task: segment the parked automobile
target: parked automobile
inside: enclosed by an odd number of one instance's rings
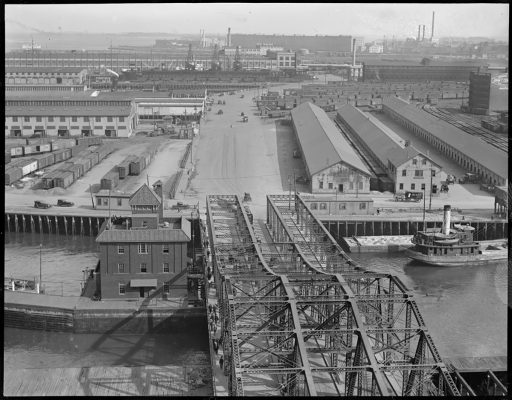
[[[401,192],[400,192],[395,195],[395,201],[408,201],[406,202],[413,201],[418,202],[422,200],[423,198],[423,193],[421,192],[416,192],[406,191],[405,193]]]
[[[66,200],[60,199],[57,202],[57,206],[62,207],[70,207],[74,206],[74,203]]]
[[[34,208],[47,209],[53,207],[49,204],[45,203],[41,201],[35,201],[34,204]]]

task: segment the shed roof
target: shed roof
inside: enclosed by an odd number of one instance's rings
[[[5,73],[34,73],[38,72],[43,73],[79,73],[88,69],[84,67],[55,67],[33,66],[28,66],[26,67],[5,67]]]
[[[114,230],[105,230],[96,238],[96,242],[103,243],[123,243],[146,242],[187,242],[190,240],[190,236],[182,229],[160,228],[156,229]]]
[[[312,175],[341,162],[347,164],[365,174],[371,175],[369,170],[357,155],[351,146],[343,137],[338,129],[322,109],[308,102],[306,102],[293,109],[291,113],[297,136],[300,142],[304,157],[306,163],[309,171]]]
[[[374,153],[384,165],[388,165],[388,159],[396,168],[419,154],[428,159],[433,163],[437,165],[434,161],[420,152],[412,146],[403,148],[394,140],[390,137],[366,115],[362,111],[351,105],[344,105],[338,109],[338,115],[359,137]]]
[[[160,199],[153,190],[149,188],[147,184],[144,183],[130,198],[130,206],[139,205],[160,205]]]
[[[64,106],[60,107],[54,106],[5,106],[5,116],[28,116],[26,117],[35,116],[85,116],[121,116],[128,117],[132,110],[130,106],[92,106],[88,107],[70,106]]]
[[[508,154],[477,137],[465,132],[449,123],[413,105],[400,98],[391,96],[383,99],[383,106],[387,106],[395,112],[411,122],[423,128],[442,141],[465,154],[491,171],[506,179],[508,178]]]

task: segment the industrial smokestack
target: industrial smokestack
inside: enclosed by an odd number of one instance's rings
[[[432,17],[431,35],[431,40],[433,39],[434,35],[434,28],[435,16],[435,12],[433,12]]]
[[[422,41],[426,40],[425,39],[425,25],[423,25],[423,32]]]
[[[443,225],[443,231],[442,233],[446,235],[449,235],[450,231],[451,217],[451,207],[450,205],[446,205],[444,206]]]
[[[227,47],[230,47],[231,45],[231,28],[229,27],[228,26],[227,42]]]
[[[421,25],[418,25],[418,29],[417,40],[419,43],[420,39],[421,29]]]
[[[356,64],[356,40],[357,39],[353,38],[353,66],[357,65]]]

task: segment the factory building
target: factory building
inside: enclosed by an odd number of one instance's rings
[[[456,162],[469,172],[478,175],[485,182],[499,186],[507,185],[508,179],[508,154],[475,136],[467,133],[423,110],[399,98],[390,96],[383,99],[382,108],[385,113],[405,127],[435,147],[438,151]]]
[[[80,85],[70,85],[32,84],[25,84],[21,85],[11,84],[5,84],[5,91],[31,92],[46,92],[50,91],[67,92],[83,92],[87,90],[87,85],[82,84]]]
[[[82,85],[86,83],[87,79],[87,69],[82,67],[43,67],[37,66],[15,67],[5,67],[5,84],[10,85]]]
[[[171,120],[175,123],[178,119],[198,121],[204,113],[206,93],[198,98],[170,98],[167,93],[135,92],[99,92],[6,92],[5,101],[5,136],[30,136],[37,134],[43,136],[85,136],[130,137],[138,123],[151,122],[160,122],[166,119]]]
[[[272,35],[250,34],[236,34],[231,33],[231,46],[240,46],[244,48],[256,48],[257,45],[266,43],[292,50],[307,49],[312,52],[323,51],[349,53],[352,51],[352,40],[351,36],[325,36],[287,35]]]
[[[485,115],[489,113],[491,89],[491,73],[481,73],[471,72],[469,80],[469,93],[468,108],[470,113]]]
[[[437,195],[441,186],[441,167],[431,159],[412,146],[405,146],[394,138],[397,134],[388,134],[368,115],[351,105],[344,105],[338,110],[337,119],[352,136],[357,138],[357,144],[365,149],[366,153],[372,155],[382,169],[393,182],[393,192],[414,191],[425,191],[425,195]]]
[[[145,184],[130,197],[129,202],[132,214],[131,219],[131,226],[116,227],[112,225],[99,234],[96,240],[99,244],[100,250],[100,277],[101,297],[105,299],[141,298],[152,297],[156,295],[163,297],[172,296],[172,285],[182,274],[187,269],[188,253],[188,244],[191,238],[191,223],[183,217],[174,220],[164,219],[161,192],[161,186],[157,186],[154,191]]]
[[[418,62],[417,63],[402,61],[381,61],[375,62],[363,62],[363,81],[448,81],[469,82],[470,72],[478,72],[479,65],[465,63],[456,65],[452,64],[431,63],[430,65],[423,65]]]
[[[370,172],[324,111],[318,107],[308,102],[300,105],[291,111],[292,124],[305,165],[307,176],[310,181],[310,189],[312,193],[337,194],[370,194]]]

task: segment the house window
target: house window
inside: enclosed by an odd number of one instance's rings
[[[66,121],[65,117],[60,116],[62,117],[60,117],[60,122],[66,122]]]
[[[339,209],[342,210],[346,210],[346,203],[340,203],[339,205]]]
[[[435,170],[431,170],[432,177],[435,177],[436,175],[436,171]]]
[[[366,208],[366,203],[359,203],[359,209],[361,210],[365,210]]]
[[[106,198],[104,199],[103,200],[103,205],[107,206],[108,204],[108,199]]]
[[[118,263],[118,273],[125,273],[125,264],[123,263]]]
[[[42,122],[42,117],[38,116],[37,118],[36,116],[36,122]]]
[[[320,181],[319,184],[319,188],[322,189],[323,189],[323,181]]]
[[[401,183],[399,185],[399,190],[403,190],[404,189],[404,185],[405,184]]]
[[[24,117],[24,121],[26,122],[30,122],[30,117]]]
[[[102,202],[102,198],[97,198],[97,205],[100,206],[101,206]]]
[[[423,165],[426,165],[427,164],[427,160],[425,159],[423,159],[422,162]]]
[[[12,117],[12,121],[14,122],[18,122],[18,117]]]
[[[413,159],[412,162],[413,165],[417,165],[417,160],[415,159]]]
[[[141,263],[140,266],[140,272],[143,273],[147,273],[147,264],[145,263]]]
[[[331,189],[333,188],[333,183],[328,183],[328,188]]]
[[[101,122],[101,117],[95,117],[95,121],[97,122]]]
[[[89,117],[83,117],[84,122],[89,122]]]
[[[411,190],[415,190],[415,185],[413,182],[411,185]]]
[[[168,273],[169,271],[169,263],[163,263],[163,271],[164,273]]]
[[[77,122],[77,117],[72,117],[72,122]]]
[[[425,185],[423,182],[421,185],[421,190],[425,190]]]
[[[423,170],[415,170],[415,177],[423,177]]]
[[[164,244],[162,247],[162,251],[164,254],[168,254],[169,252],[169,246],[168,244]]]
[[[317,207],[317,203],[311,203],[311,209],[313,210],[317,210],[318,206]]]
[[[126,285],[120,283],[119,286],[119,295],[124,295],[126,292]]]
[[[407,174],[407,173],[406,169],[403,169],[402,172],[402,176],[406,176]]]
[[[119,122],[124,122],[124,117],[119,117]]]
[[[167,282],[163,284],[163,293],[168,294],[170,293],[170,287],[169,282],[168,284]]]
[[[54,117],[50,117],[52,116],[48,117],[48,122],[54,122]]]
[[[138,248],[138,253],[141,254],[148,254],[148,247],[146,243],[139,243]]]
[[[320,210],[326,210],[327,208],[327,207],[326,203],[320,203]]]
[[[122,199],[120,198],[117,199],[117,204],[118,206],[122,206]]]
[[[107,122],[113,122],[113,117],[107,117]]]
[[[118,246],[118,254],[124,254],[125,252],[124,246]]]

